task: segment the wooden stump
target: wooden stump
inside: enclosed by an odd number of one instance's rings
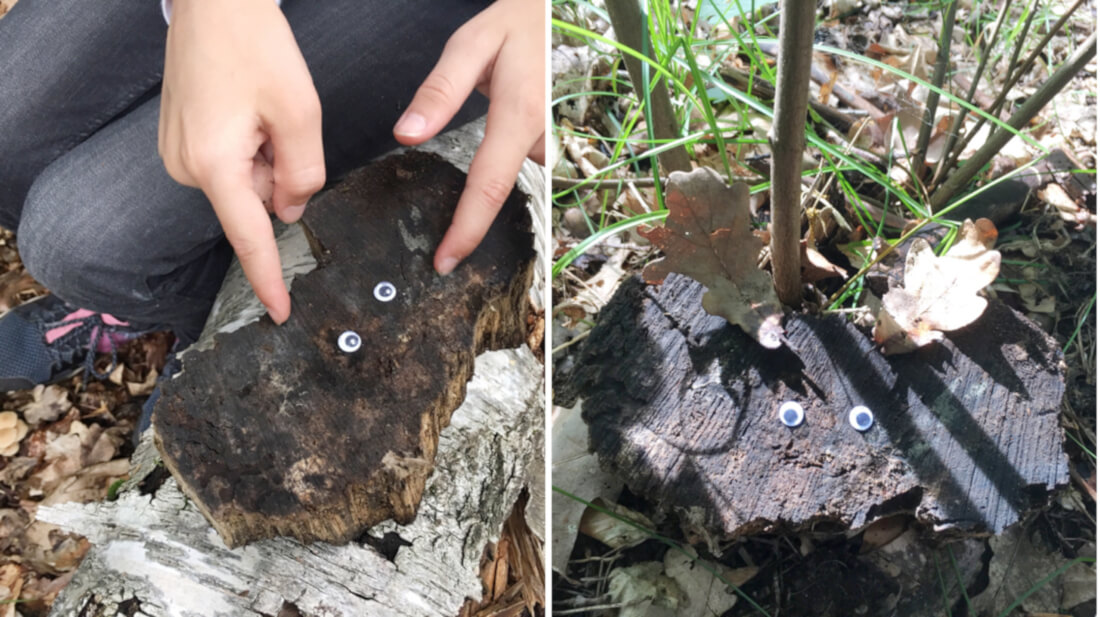
[[[519,346],[524,341],[528,290],[535,257],[524,197],[514,191],[480,247],[451,276],[441,277],[432,270],[432,255],[447,228],[466,179],[462,172],[433,155],[412,152],[375,163],[357,172],[309,206],[303,221],[320,268],[295,280],[290,321],[277,327],[268,318],[217,338],[214,349],[187,356],[181,375],[165,384],[154,417],[155,440],[164,461],[181,486],[230,547],[279,534],[309,541],[345,542],[388,517],[405,524],[413,519],[435,456],[439,433],[463,398],[479,351]],[[342,351],[337,340],[348,330],[362,341],[358,351]],[[391,282],[396,292],[391,300],[376,295],[376,285]]]
[[[637,277],[627,280],[606,307],[578,355],[576,367],[558,396],[566,403],[581,397],[592,450],[635,491],[679,512],[686,527],[719,538],[831,521],[845,528],[857,528],[890,513],[909,511],[938,530],[995,534],[1019,519],[1022,513],[1045,502],[1052,489],[1069,481],[1058,416],[1064,388],[1062,356],[1055,342],[1024,317],[994,299],[978,322],[917,353],[884,358],[867,335],[841,316],[787,316],[787,345],[774,351],[763,348],[737,328],[701,310],[702,285],[676,275],[657,288],[645,286]],[[848,411],[855,405],[866,405],[876,414],[874,427],[862,434],[848,424]],[[805,423],[792,429],[778,422],[778,407],[791,399],[805,409]]]

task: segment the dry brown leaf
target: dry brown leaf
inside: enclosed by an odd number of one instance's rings
[[[20,299],[25,300],[24,292],[35,291],[40,296],[44,291],[42,287],[28,274],[23,269],[17,269],[0,274],[0,315],[22,303]]]
[[[46,444],[44,458],[47,465],[32,475],[27,481],[29,486],[47,498],[62,485],[66,478],[75,475],[88,466],[111,461],[117,456],[119,446],[124,442],[121,427],[113,427],[105,430],[99,425],[86,425],[79,421],[74,421],[70,424],[68,433],[56,436]]]
[[[592,503],[601,509],[589,507],[584,510],[579,526],[579,532],[615,549],[635,546],[651,538],[651,534],[645,531],[656,527],[652,521],[642,514],[623,505],[607,502],[601,498],[596,498]],[[608,510],[615,515],[608,514],[601,510]]]
[[[63,532],[59,527],[40,521],[34,521],[24,529],[22,534],[15,540],[22,563],[41,573],[59,574],[74,570],[92,544],[82,536]]]
[[[666,198],[669,214],[664,225],[641,234],[665,252],[665,258],[647,265],[642,276],[649,284],[659,284],[672,272],[689,276],[708,288],[701,304],[708,313],[720,316],[737,325],[767,348],[778,348],[782,342],[782,308],[776,295],[771,278],[757,267],[757,257],[763,245],[753,234],[749,206],[749,189],[745,183],[737,183],[728,188],[716,172],[708,168],[700,168],[690,172],[674,172],[670,174]]]
[[[801,254],[801,278],[803,283],[813,283],[823,279],[840,276],[845,279],[847,274],[845,270],[831,262],[819,252],[809,247],[804,239],[800,244]]]
[[[24,569],[18,564],[10,563],[0,567],[0,604],[0,616],[5,617],[15,617],[17,602],[22,594]]]
[[[987,300],[977,293],[994,281],[999,272],[1001,253],[992,249],[998,233],[992,222],[984,218],[974,222],[967,218],[960,230],[960,240],[942,256],[937,256],[927,242],[920,237],[914,240],[906,258],[903,287],[891,289],[883,298],[883,308],[879,313],[874,330],[874,339],[887,355],[908,352],[943,338],[943,333],[965,327],[980,317],[987,305]]]
[[[864,530],[860,550],[861,555],[882,547],[889,543],[902,534],[909,526],[909,519],[905,516],[900,515],[886,517],[871,524]]]

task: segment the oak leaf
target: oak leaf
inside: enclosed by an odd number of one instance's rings
[[[906,257],[903,286],[889,290],[884,296],[881,309],[873,333],[874,339],[887,355],[908,352],[943,338],[943,333],[963,328],[978,319],[989,302],[977,293],[994,281],[999,272],[1001,257],[999,252],[992,249],[997,237],[997,231],[991,220],[982,218],[975,223],[968,218],[960,228],[960,240],[942,256],[936,256],[929,244],[922,238],[915,239]]]
[[[690,172],[674,172],[670,174],[666,197],[669,214],[663,227],[654,228],[641,234],[665,252],[665,258],[647,265],[642,276],[650,284],[660,284],[669,273],[678,273],[693,278],[709,289],[702,299],[703,309],[740,327],[765,347],[774,349],[781,345],[783,332],[781,323],[783,312],[770,276],[757,267],[757,258],[763,245],[752,231],[748,186],[741,182],[728,187],[716,172],[708,168],[700,168]]]

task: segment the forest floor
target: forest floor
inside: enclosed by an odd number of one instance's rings
[[[1000,535],[942,541],[913,515],[886,518],[864,528],[841,531],[819,528],[761,533],[724,542],[717,551],[699,543],[686,522],[654,505],[652,496],[632,494],[584,452],[587,436],[578,408],[555,407],[553,486],[568,490],[603,483],[597,494],[555,495],[553,614],[646,616],[823,615],[1096,615],[1095,539],[1096,477],[1096,64],[1095,59],[1029,124],[1029,135],[1047,150],[1062,149],[1077,170],[1060,187],[1033,193],[999,228],[1000,274],[985,291],[1028,316],[1064,348],[1066,391],[1060,415],[1072,480],[1053,495],[1045,508],[1031,513]],[[553,333],[555,382],[569,373],[601,310],[624,279],[640,272],[660,254],[638,230],[658,223],[663,205],[655,191],[645,125],[621,62],[609,42],[558,26],[552,35],[553,113],[557,159],[553,162],[555,258]],[[943,9],[935,4],[821,1],[816,41],[876,58],[925,79],[931,79]],[[853,112],[828,91],[836,85],[857,93],[897,123],[882,136],[860,142],[876,155],[911,146],[921,118],[898,110],[926,95],[901,78],[843,58],[814,54],[834,80],[810,90],[823,106]],[[803,232],[833,263],[853,275],[861,263],[843,251],[866,231],[841,194],[841,200],[806,206]],[[732,127],[725,146],[734,174],[751,183],[767,181],[767,117],[735,118],[731,106],[715,104],[714,117]],[[1012,100],[1023,101],[1095,29],[1096,5],[1087,1],[1047,45],[1045,62],[1019,82]],[[950,56],[957,79],[944,86],[963,97],[976,63],[971,36],[991,30],[999,7],[973,4],[961,7]],[[744,48],[728,54],[713,51],[733,44],[729,24],[700,23],[692,46],[702,71],[715,65],[743,70],[755,65]],[[602,2],[556,3],[552,16],[571,26],[615,39]],[[694,109],[681,128],[704,135],[686,142],[694,164],[729,174],[704,116]],[[1015,138],[972,184],[987,183],[1039,157],[1039,150]],[[675,2],[670,19],[687,32],[697,10],[735,6],[736,2]],[[984,107],[1004,83],[1007,44],[975,98]],[[1030,36],[1038,37],[1071,3],[1046,2]],[[857,319],[868,313],[865,296],[855,295],[841,310]],[[753,195],[752,211],[760,224],[768,222],[767,198]],[[600,507],[579,503],[571,515],[556,504],[600,496]],[[769,2],[756,2],[758,24],[777,11]],[[838,289],[835,278],[816,285],[824,298]],[[695,556],[686,575],[678,563],[685,551]],[[1014,4],[1007,23],[1020,24],[1022,4]],[[807,165],[821,164],[821,153],[809,147]],[[690,108],[679,91],[672,93],[676,109]],[[1074,196],[1067,203],[1052,195],[1059,188]],[[931,140],[943,139],[946,124],[940,121]],[[603,185],[576,186],[586,178],[601,178]],[[899,186],[909,182],[904,173],[890,176]],[[908,222],[912,215],[902,209],[891,212]],[[822,213],[844,222],[822,224]],[[768,28],[756,25],[755,35],[766,38]],[[576,444],[564,454],[558,451],[567,440]],[[981,133],[963,159],[981,145]]]
[[[84,379],[83,375],[26,391],[0,392],[0,617],[45,617],[55,599],[70,581],[91,545],[86,539],[35,519],[38,507],[74,501],[84,503],[114,499],[115,491],[129,475],[134,429],[175,339],[170,333],[160,331],[120,345],[114,365],[110,356],[100,353],[95,362],[96,371],[109,374],[109,379]],[[481,601],[468,600],[459,617],[489,617],[531,615],[524,602],[515,600],[517,584],[523,580],[542,589],[541,571],[527,566],[534,557],[530,550],[542,543],[526,525],[522,505],[517,504],[497,543],[487,547],[480,568],[486,594]],[[0,314],[48,292],[24,270],[13,231],[0,228]],[[0,20],[18,1],[0,0]]]

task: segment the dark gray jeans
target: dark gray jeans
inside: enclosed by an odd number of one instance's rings
[[[166,28],[156,0],[21,0],[0,22],[0,225],[17,231],[19,250],[29,272],[59,297],[76,306],[110,314],[146,326],[168,326],[187,343],[199,334],[233,253],[203,192],[176,184],[167,174],[157,154],[157,130]],[[451,33],[488,4],[488,0],[387,2],[371,0],[284,0],[283,7],[318,89],[323,110],[323,135],[328,176],[333,180],[396,145],[391,128],[437,59]],[[454,122],[463,122],[484,113],[485,99],[475,94]]]

